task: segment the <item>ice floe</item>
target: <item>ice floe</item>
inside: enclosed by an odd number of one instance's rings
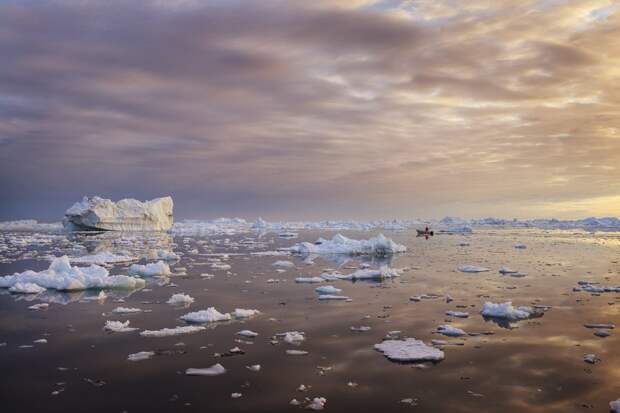
[[[185,374],[188,375],[211,376],[220,375],[226,373],[226,369],[220,364],[219,363],[207,368],[190,368],[186,369]]]
[[[0,288],[9,288],[18,283],[32,283],[47,289],[54,289],[62,291],[69,291],[91,289],[104,289],[109,288],[132,289],[144,287],[145,281],[138,278],[121,275],[110,276],[106,268],[96,265],[92,265],[88,267],[71,266],[68,256],[63,256],[54,259],[50,264],[49,269],[38,272],[29,270],[11,275],[0,277]]]
[[[296,244],[289,249],[291,252],[301,254],[336,254],[359,255],[387,255],[404,252],[408,249],[404,246],[396,243],[382,234],[367,240],[356,240],[348,238],[340,234],[336,234],[331,240],[321,238],[314,243],[304,242]]]
[[[163,261],[159,261],[155,263],[149,263],[145,265],[133,264],[130,266],[128,271],[130,275],[134,275],[143,277],[164,276],[171,275],[170,266]]]
[[[138,328],[130,327],[130,320],[128,320],[124,322],[107,320],[104,326],[104,330],[112,332],[130,332],[138,330]]]
[[[320,300],[327,301],[325,300],[345,301],[350,301],[351,299],[350,297],[346,296],[336,295],[326,294],[322,294],[317,298]]]
[[[186,294],[180,293],[176,293],[178,294],[173,294],[167,301],[168,304],[175,305],[180,305],[187,306],[194,302],[195,300],[194,298]]]
[[[246,309],[236,308],[232,313],[233,317],[238,319],[249,318],[257,315],[260,314],[260,311],[255,309]]]
[[[181,319],[188,322],[197,323],[207,323],[223,321],[228,321],[232,319],[231,315],[228,313],[221,313],[213,307],[210,307],[206,310],[202,310],[185,314],[186,315],[181,316]]]
[[[138,257],[123,255],[118,255],[108,251],[104,251],[97,254],[92,255],[88,255],[77,257],[70,257],[69,260],[71,263],[88,264],[96,264],[100,265],[109,264],[115,264],[126,263],[138,260]]]
[[[326,285],[328,286],[322,286],[315,288],[315,291],[319,294],[323,295],[324,294],[334,295],[340,293],[342,290],[330,285]]]
[[[468,334],[464,330],[448,325],[440,325],[441,326],[438,326],[436,332],[449,337],[460,337]]]
[[[464,312],[458,311],[449,310],[444,313],[448,316],[460,318],[467,318],[469,317],[469,313],[468,312]]]
[[[275,262],[271,265],[285,268],[291,268],[295,266],[295,265],[293,262],[285,260],[279,260]]]
[[[130,354],[127,356],[128,361],[136,362],[137,361],[141,361],[149,359],[155,355],[155,352],[151,351],[141,351],[141,352]]]
[[[384,354],[389,360],[400,362],[440,361],[444,359],[444,352],[434,347],[426,345],[423,341],[412,338],[408,338],[404,340],[386,340],[379,344],[375,344],[374,348]]]
[[[142,312],[142,309],[138,308],[134,308],[126,307],[119,306],[112,310],[112,313],[119,314],[129,314]]]
[[[249,338],[253,338],[258,336],[258,333],[250,330],[245,329],[247,330],[242,330],[236,333],[238,335]]]
[[[159,337],[157,338],[175,336],[179,335],[196,333],[202,331],[206,329],[206,327],[200,326],[178,326],[173,328],[165,328],[158,330],[145,330],[140,332],[140,335],[144,337]]]
[[[511,302],[497,303],[489,302],[485,302],[481,311],[482,316],[492,318],[506,319],[512,321],[527,319],[540,315],[545,311],[542,309],[526,306],[514,307]]]
[[[473,273],[488,272],[489,270],[490,269],[484,267],[472,265],[462,265],[458,267],[459,271],[467,273]]]
[[[295,278],[295,280],[296,283],[320,283],[325,281],[323,278],[319,277],[299,277]]]

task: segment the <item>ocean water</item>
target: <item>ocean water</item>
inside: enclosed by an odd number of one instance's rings
[[[610,401],[620,398],[620,341],[614,328],[606,338],[596,337],[586,323],[620,323],[620,292],[595,294],[573,290],[581,279],[610,286],[620,286],[620,234],[524,229],[479,229],[471,235],[438,235],[427,239],[415,236],[415,231],[388,232],[384,234],[407,247],[409,252],[382,259],[343,256],[309,257],[253,254],[336,234],[332,232],[300,231],[297,239],[283,239],[272,233],[174,237],[164,234],[115,234],[85,235],[2,233],[0,275],[31,269],[39,271],[49,266],[49,257],[67,254],[74,256],[104,251],[125,252],[141,255],[150,249],[170,249],[183,255],[172,267],[172,277],[148,279],[146,288],[130,292],[113,291],[105,301],[87,300],[99,291],[18,295],[0,289],[0,398],[3,412],[163,412],[174,411],[203,412],[290,412],[302,410],[313,397],[326,397],[325,411],[517,412],[567,412],[608,411]],[[437,338],[464,345],[444,346],[445,360],[434,364],[401,364],[390,361],[373,347],[394,329],[428,343]],[[139,330],[183,326],[180,315],[210,307],[229,313],[236,308],[257,309],[262,313],[248,320],[213,323],[199,333],[162,338],[140,337]],[[295,277],[319,276],[326,269],[349,273],[363,265],[374,267],[387,265],[401,270],[401,277],[377,282],[334,281],[321,284],[296,284]],[[541,317],[510,323],[481,317],[480,310],[486,301],[551,307]],[[352,301],[319,301],[314,290],[318,285],[334,285]],[[185,369],[209,367],[220,362],[228,372],[217,377],[185,376]],[[106,320],[129,320],[139,331],[112,334],[102,330]],[[303,330],[307,339],[297,346],[272,339],[276,333]],[[475,334],[451,339],[433,331],[444,323]],[[193,296],[196,302],[185,308],[165,304],[172,294],[181,292]],[[467,264],[490,268],[488,272],[473,274],[459,272],[456,267]],[[141,350],[157,353],[146,361],[130,362],[126,357]],[[117,306],[141,308],[143,312],[127,315],[110,313]],[[296,266],[280,273],[272,264],[278,260],[291,260]],[[515,278],[497,271],[504,265],[527,275]],[[468,319],[446,317],[446,310],[468,311]],[[342,232],[355,239],[369,238],[377,232]],[[230,271],[211,268],[214,258],[231,265]],[[260,334],[252,340],[235,333],[247,328]],[[127,264],[110,266],[112,274],[127,274]],[[29,311],[28,305],[49,301],[47,310]],[[582,356],[593,353],[602,361],[595,364],[584,363]],[[308,351],[306,356],[286,355],[288,348]],[[352,332],[351,327],[370,326],[370,332]],[[224,355],[234,347],[242,348],[244,354]],[[247,370],[246,366],[261,364],[259,372]],[[413,302],[410,297],[425,294],[430,297]],[[301,402],[300,407],[288,404],[294,398]],[[47,344],[32,344],[43,337]],[[526,249],[513,247],[522,242]],[[302,383],[308,390],[297,390]]]

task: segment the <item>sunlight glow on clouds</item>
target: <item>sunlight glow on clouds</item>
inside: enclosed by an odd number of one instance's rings
[[[194,217],[241,214],[286,218],[460,216],[576,217],[598,214],[620,215],[620,7],[612,0],[332,1],[76,1],[71,0],[0,2],[0,161],[0,181],[5,201],[0,218],[27,216],[55,217],[84,193],[145,198],[170,193],[176,198],[179,214]]]

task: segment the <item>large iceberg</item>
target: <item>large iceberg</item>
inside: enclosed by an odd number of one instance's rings
[[[337,254],[360,255],[389,255],[406,251],[406,247],[396,243],[391,239],[387,238],[382,234],[367,240],[356,240],[348,238],[340,234],[336,234],[331,240],[321,238],[314,243],[306,242],[298,243],[288,249],[292,252],[302,254]]]
[[[95,196],[91,198],[85,196],[81,201],[76,203],[66,211],[63,223],[65,227],[74,230],[104,230],[127,231],[168,231],[173,225],[173,199],[169,196],[143,202],[133,199],[123,199],[117,202]]]

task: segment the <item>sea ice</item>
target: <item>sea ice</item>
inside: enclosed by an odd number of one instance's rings
[[[307,409],[316,410],[323,410],[327,401],[327,399],[323,397],[315,397],[306,407]]]
[[[439,325],[441,326],[437,327],[437,332],[443,335],[450,337],[460,337],[466,335],[467,335],[467,333],[461,329],[448,325]]]
[[[467,312],[456,311],[450,310],[445,313],[448,316],[460,318],[467,318],[469,317],[469,313]]]
[[[113,321],[107,320],[104,327],[104,330],[114,332],[129,332],[137,330],[137,328],[131,327],[129,327],[130,321],[130,320],[124,321],[126,322],[117,321]]]
[[[530,318],[542,314],[543,310],[527,306],[513,307],[512,302],[499,303],[485,302],[481,314],[485,317],[498,318],[511,320],[514,321]]]
[[[315,288],[315,291],[319,294],[332,294],[332,295],[340,293],[342,290],[337,288],[330,285],[326,286],[322,286]]]
[[[54,259],[47,270],[37,272],[29,270],[11,275],[0,277],[0,288],[9,288],[18,283],[34,283],[41,287],[49,289],[54,289],[62,291],[72,291],[76,290],[114,288],[130,289],[141,288],[145,286],[145,281],[138,278],[119,275],[110,276],[108,270],[103,267],[96,265],[92,265],[88,267],[72,267],[67,256],[63,256]]]
[[[472,273],[487,272],[490,270],[487,268],[478,266],[470,265],[462,265],[458,267],[459,271],[467,273]]]
[[[171,296],[167,301],[168,304],[175,305],[182,305],[187,306],[194,302],[194,298],[188,295],[182,293],[178,293]]]
[[[384,354],[389,359],[393,361],[404,362],[429,361],[439,361],[444,359],[444,352],[436,348],[427,345],[423,342],[413,338],[409,338],[404,340],[386,340],[379,344],[375,344],[374,348]]]
[[[328,294],[322,294],[317,298],[320,300],[334,300],[338,301],[351,300],[351,298],[347,296],[334,295]]]
[[[295,266],[293,262],[285,260],[279,260],[275,262],[271,265],[275,266],[287,268],[291,268]]]
[[[88,264],[96,264],[100,265],[109,264],[115,264],[126,263],[139,260],[137,257],[122,255],[117,255],[108,251],[104,251],[94,255],[88,255],[77,257],[70,257],[69,259],[71,263]]]
[[[285,351],[287,355],[298,356],[308,355],[309,353],[308,351],[292,349],[289,349]]]
[[[616,399],[618,400],[612,401],[609,403],[610,411],[614,413],[620,413],[620,399]]]
[[[251,371],[257,372],[260,371],[261,367],[261,365],[257,364],[254,365],[246,366],[247,369]]]
[[[298,344],[305,340],[305,336],[303,332],[293,331],[289,331],[291,332],[288,332],[277,334],[278,336],[282,336],[284,341],[290,344]]]
[[[243,309],[237,308],[232,312],[232,316],[235,318],[240,319],[245,318],[249,318],[254,316],[260,314],[260,311],[255,309]]]
[[[213,376],[220,375],[226,373],[226,369],[220,364],[218,363],[208,368],[187,368],[185,374],[188,375]]]
[[[133,199],[123,199],[117,202],[95,196],[91,198],[85,197],[81,201],[76,203],[65,212],[65,219],[63,223],[68,229],[83,230],[106,230],[129,231],[168,231],[173,225],[173,201],[171,197],[164,197],[144,202]]]
[[[186,315],[181,316],[181,319],[188,322],[197,323],[206,323],[222,321],[228,321],[232,319],[231,315],[228,313],[221,313],[213,307],[210,307],[206,310],[202,310],[185,314]]]
[[[335,274],[335,278],[343,280],[350,280],[354,281],[359,280],[379,280],[391,278],[399,277],[400,275],[396,269],[394,269],[384,266],[379,269],[360,269],[350,274],[344,275]]]
[[[295,278],[295,280],[296,283],[320,283],[325,281],[323,278],[319,277],[299,277]]]
[[[314,243],[304,242],[296,244],[289,249],[292,253],[307,254],[336,254],[359,255],[389,255],[406,251],[406,247],[395,242],[381,234],[376,237],[365,240],[358,240],[350,239],[340,234],[336,234],[331,240],[321,238]]]
[[[126,314],[137,313],[143,311],[139,308],[131,308],[119,306],[112,310],[112,313],[119,314]]]
[[[156,352],[148,351],[141,351],[141,352],[130,354],[128,355],[127,359],[134,362],[136,361],[140,361],[149,359],[156,354],[154,353]]]
[[[242,336],[250,338],[253,338],[259,335],[255,332],[250,330],[242,330],[238,332],[235,334]]]
[[[40,304],[35,304],[28,307],[29,310],[41,310],[46,309],[50,306],[49,305],[48,303],[38,303]]]
[[[149,263],[145,265],[135,264],[131,265],[128,271],[130,275],[135,275],[144,277],[161,276],[171,275],[170,267],[164,261],[159,261],[155,263]]]
[[[202,326],[179,326],[172,328],[165,328],[158,330],[145,330],[139,333],[142,337],[167,337],[185,334],[190,334],[205,330],[206,328]]]

